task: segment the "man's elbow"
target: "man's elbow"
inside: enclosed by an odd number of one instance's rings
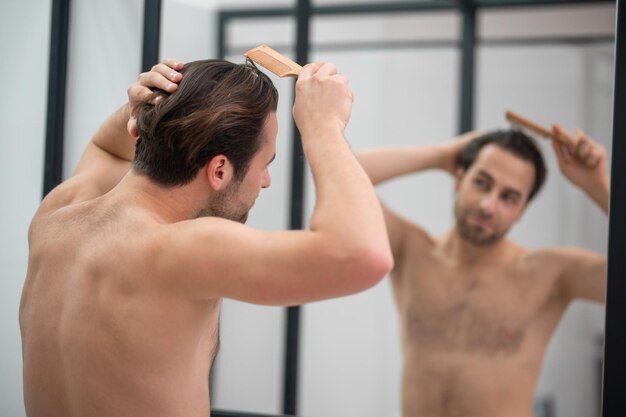
[[[388,245],[368,245],[360,250],[356,257],[355,266],[356,273],[360,278],[365,289],[373,286],[379,283],[392,269],[394,265],[393,257]]]

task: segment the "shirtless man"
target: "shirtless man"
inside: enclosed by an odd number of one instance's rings
[[[532,417],[536,385],[547,345],[567,306],[577,297],[602,303],[605,298],[606,257],[575,248],[551,248],[530,250],[505,238],[509,228],[521,218],[529,202],[539,190],[545,176],[545,167],[541,155],[532,140],[519,132],[491,132],[477,139],[474,133],[447,144],[410,148],[392,148],[361,152],[356,155],[374,184],[399,176],[429,169],[441,169],[455,176],[457,196],[454,208],[456,225],[444,236],[431,236],[421,227],[384,208],[395,265],[391,274],[392,286],[400,318],[404,359],[402,405],[403,417]],[[562,173],[607,212],[609,183],[605,149],[577,129],[568,148],[553,142]],[[568,135],[560,127],[554,126],[558,135]]]
[[[352,98],[346,79],[332,64],[307,64],[297,82],[293,113],[317,185],[317,202],[308,231],[258,231],[242,225],[261,188],[270,187],[268,166],[275,156],[277,93],[270,79],[251,65],[209,59],[182,65],[169,61],[156,66],[129,89],[129,102],[102,125],[85,151],[72,177],[53,190],[42,202],[29,229],[30,256],[20,311],[23,348],[25,405],[28,417],[95,417],[99,416],[168,417],[207,417],[210,413],[208,378],[218,345],[218,319],[222,297],[266,305],[292,305],[355,293],[376,284],[393,266],[382,210],[370,182],[342,136],[351,112]],[[150,86],[171,92],[148,98]],[[128,130],[140,136],[135,148],[135,138],[125,131],[132,111]]]

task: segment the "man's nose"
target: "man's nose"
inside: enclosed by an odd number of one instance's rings
[[[480,201],[480,207],[484,214],[492,214],[495,210],[496,205],[497,201],[497,195],[494,193],[489,193],[485,195],[484,195]]]
[[[269,173],[269,171],[266,171],[265,175],[264,175],[262,184],[262,188],[269,188],[271,184],[271,177]]]

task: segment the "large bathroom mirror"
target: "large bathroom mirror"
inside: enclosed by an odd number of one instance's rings
[[[266,5],[253,0],[209,0],[115,1],[98,4],[84,0],[71,1],[66,100],[63,176],[69,175],[90,136],[104,118],[125,100],[126,87],[136,78],[147,39],[143,31],[147,3],[157,7],[157,37],[152,39],[160,58],[171,57],[183,62],[218,57],[244,63],[244,51],[263,43],[296,60],[298,45],[298,6],[307,5],[309,36],[305,46],[310,60],[332,61],[348,76],[356,98],[346,137],[354,151],[380,147],[440,144],[457,136],[463,128],[508,129],[505,110],[511,109],[546,126],[557,122],[570,131],[578,126],[607,148],[609,161],[612,155],[612,137],[615,54],[615,1],[454,1],[274,0]],[[401,339],[402,328],[389,277],[358,295],[301,306],[299,320],[287,319],[285,308],[261,306],[224,300],[221,319],[221,347],[211,375],[211,407],[234,413],[285,414],[285,402],[296,404],[296,415],[325,416],[400,417],[403,362]],[[600,414],[604,327],[604,305],[578,301],[569,307],[547,346],[533,404],[535,417],[594,417]],[[572,246],[607,255],[608,218],[589,198],[562,176],[549,141],[536,138],[548,166],[546,185],[508,237],[529,248]],[[393,180],[377,188],[381,200],[394,211],[435,235],[444,233],[453,225],[454,179],[442,171],[430,171]],[[279,92],[277,156],[271,168],[272,187],[262,192],[248,221],[249,226],[267,230],[289,229],[292,200],[293,125],[291,111],[295,81],[271,76]],[[310,174],[304,176],[304,199],[295,203],[302,205],[305,220],[310,216],[316,198]],[[296,394],[285,391],[285,376],[297,375]],[[295,364],[286,360],[297,345],[298,360]]]

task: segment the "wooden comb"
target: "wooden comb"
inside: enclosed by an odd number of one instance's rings
[[[553,139],[564,144],[568,145],[570,142],[567,137],[560,135],[555,134],[554,132],[537,123],[518,114],[512,111],[507,110],[505,114],[507,119],[511,122],[526,128],[534,133],[539,135],[545,138]]]
[[[252,61],[260,65],[280,77],[298,77],[303,67],[266,45],[262,45],[247,51],[244,55]]]

